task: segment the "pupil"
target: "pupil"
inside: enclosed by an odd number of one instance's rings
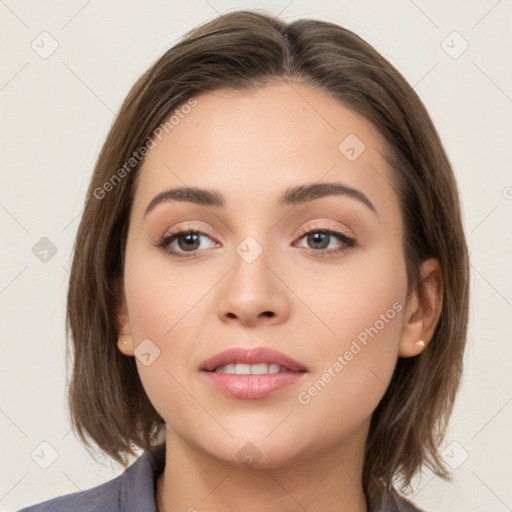
[[[322,246],[319,248],[323,248],[327,247],[328,243],[328,239],[329,235],[324,233],[315,233],[312,235],[310,235],[310,243],[311,241],[315,244],[319,244]],[[325,243],[327,240],[327,244]]]
[[[185,244],[185,248],[192,249],[198,248],[193,245],[197,244],[199,239],[198,235],[194,234],[188,234],[183,236],[180,238],[186,240]],[[184,247],[179,247],[182,248]]]

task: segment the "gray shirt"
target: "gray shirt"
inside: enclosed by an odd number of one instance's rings
[[[92,488],[57,497],[22,509],[18,512],[157,512],[155,501],[155,492],[157,479],[164,470],[165,462],[165,443],[153,447],[144,453],[118,477]],[[371,512],[422,512],[416,508],[400,498],[395,492],[384,495],[381,504],[373,504]]]

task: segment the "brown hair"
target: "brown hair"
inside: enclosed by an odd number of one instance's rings
[[[394,186],[400,200],[404,224],[404,247],[409,293],[417,287],[421,262],[433,256],[440,261],[444,282],[443,309],[432,340],[419,357],[399,358],[390,385],[373,415],[366,447],[363,482],[367,495],[374,495],[400,477],[404,489],[423,464],[445,479],[449,477],[438,451],[460,382],[468,316],[469,266],[456,182],[438,134],[419,97],[399,72],[366,42],[352,32],[332,23],[306,18],[287,23],[256,10],[230,12],[191,31],[152,65],[137,81],[126,98],[102,148],[89,187],[75,243],[67,303],[67,335],[71,334],[74,363],[68,391],[72,426],[86,446],[91,446],[90,439],[117,461],[126,466],[125,455],[135,455],[134,447],[145,449],[156,443],[164,422],[147,397],[140,380],[134,358],[124,356],[117,347],[116,308],[120,302],[128,221],[140,162],[130,160],[174,110],[201,93],[223,88],[245,91],[279,80],[318,88],[369,120],[382,138]]]

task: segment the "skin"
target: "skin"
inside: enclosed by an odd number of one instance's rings
[[[424,280],[408,299],[400,205],[375,129],[368,121],[318,90],[306,86],[277,83],[247,94],[226,90],[197,96],[198,105],[148,153],[140,173],[130,218],[124,274],[124,303],[119,307],[119,350],[131,358],[141,341],[149,338],[161,353],[148,367],[137,358],[138,371],[148,397],[167,424],[165,469],[158,481],[155,497],[158,511],[258,511],[339,510],[358,512],[367,511],[361,480],[364,448],[371,416],[388,385],[398,357],[414,357],[429,343],[440,315],[443,280],[437,260],[423,262]],[[250,400],[226,396],[208,385],[198,368],[204,360],[229,347],[273,347],[307,366],[308,371],[301,382],[262,399]],[[367,326],[372,326],[397,302],[403,307],[308,404],[301,404],[296,397],[317,381]],[[363,192],[374,205],[377,213],[350,196],[327,196],[294,206],[277,206],[278,197],[287,187],[318,182],[338,182]],[[219,190],[227,201],[224,209],[174,201],[160,204],[145,217],[144,212],[152,198],[167,188],[186,185]],[[201,245],[194,251],[199,257],[174,258],[155,245],[161,236],[178,227],[201,231]],[[308,227],[317,231],[337,228],[357,240],[356,246],[336,254],[324,254],[345,245],[334,236],[323,250],[299,231]],[[365,143],[365,149],[355,161],[349,161],[337,146],[351,133]],[[248,235],[254,238],[264,251],[253,263],[247,263],[235,250]],[[255,446],[259,455],[249,466],[237,454],[248,442]],[[183,238],[171,244],[174,249],[188,255]]]

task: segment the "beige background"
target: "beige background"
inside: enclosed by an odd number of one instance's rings
[[[355,31],[373,45],[402,72],[423,99],[444,141],[459,181],[464,207],[464,218],[472,260],[472,304],[465,378],[444,448],[447,459],[454,468],[454,483],[446,484],[428,474],[417,484],[415,501],[429,511],[501,512],[512,508],[511,468],[512,362],[512,250],[511,235],[512,199],[511,145],[512,79],[510,34],[512,30],[512,2],[503,0],[453,1],[399,0],[387,1],[299,1],[247,2],[218,0],[101,2],[97,0],[75,0],[67,2],[28,2],[1,0],[0,5],[0,138],[1,144],[0,221],[2,228],[2,263],[0,275],[1,352],[0,361],[0,510],[9,511],[40,501],[97,485],[118,475],[123,469],[106,460],[102,465],[95,462],[70,432],[65,399],[65,350],[64,327],[65,299],[72,247],[89,178],[102,143],[117,110],[135,79],[187,30],[222,13],[238,8],[264,8],[289,20],[299,17],[314,17],[337,23]]]

